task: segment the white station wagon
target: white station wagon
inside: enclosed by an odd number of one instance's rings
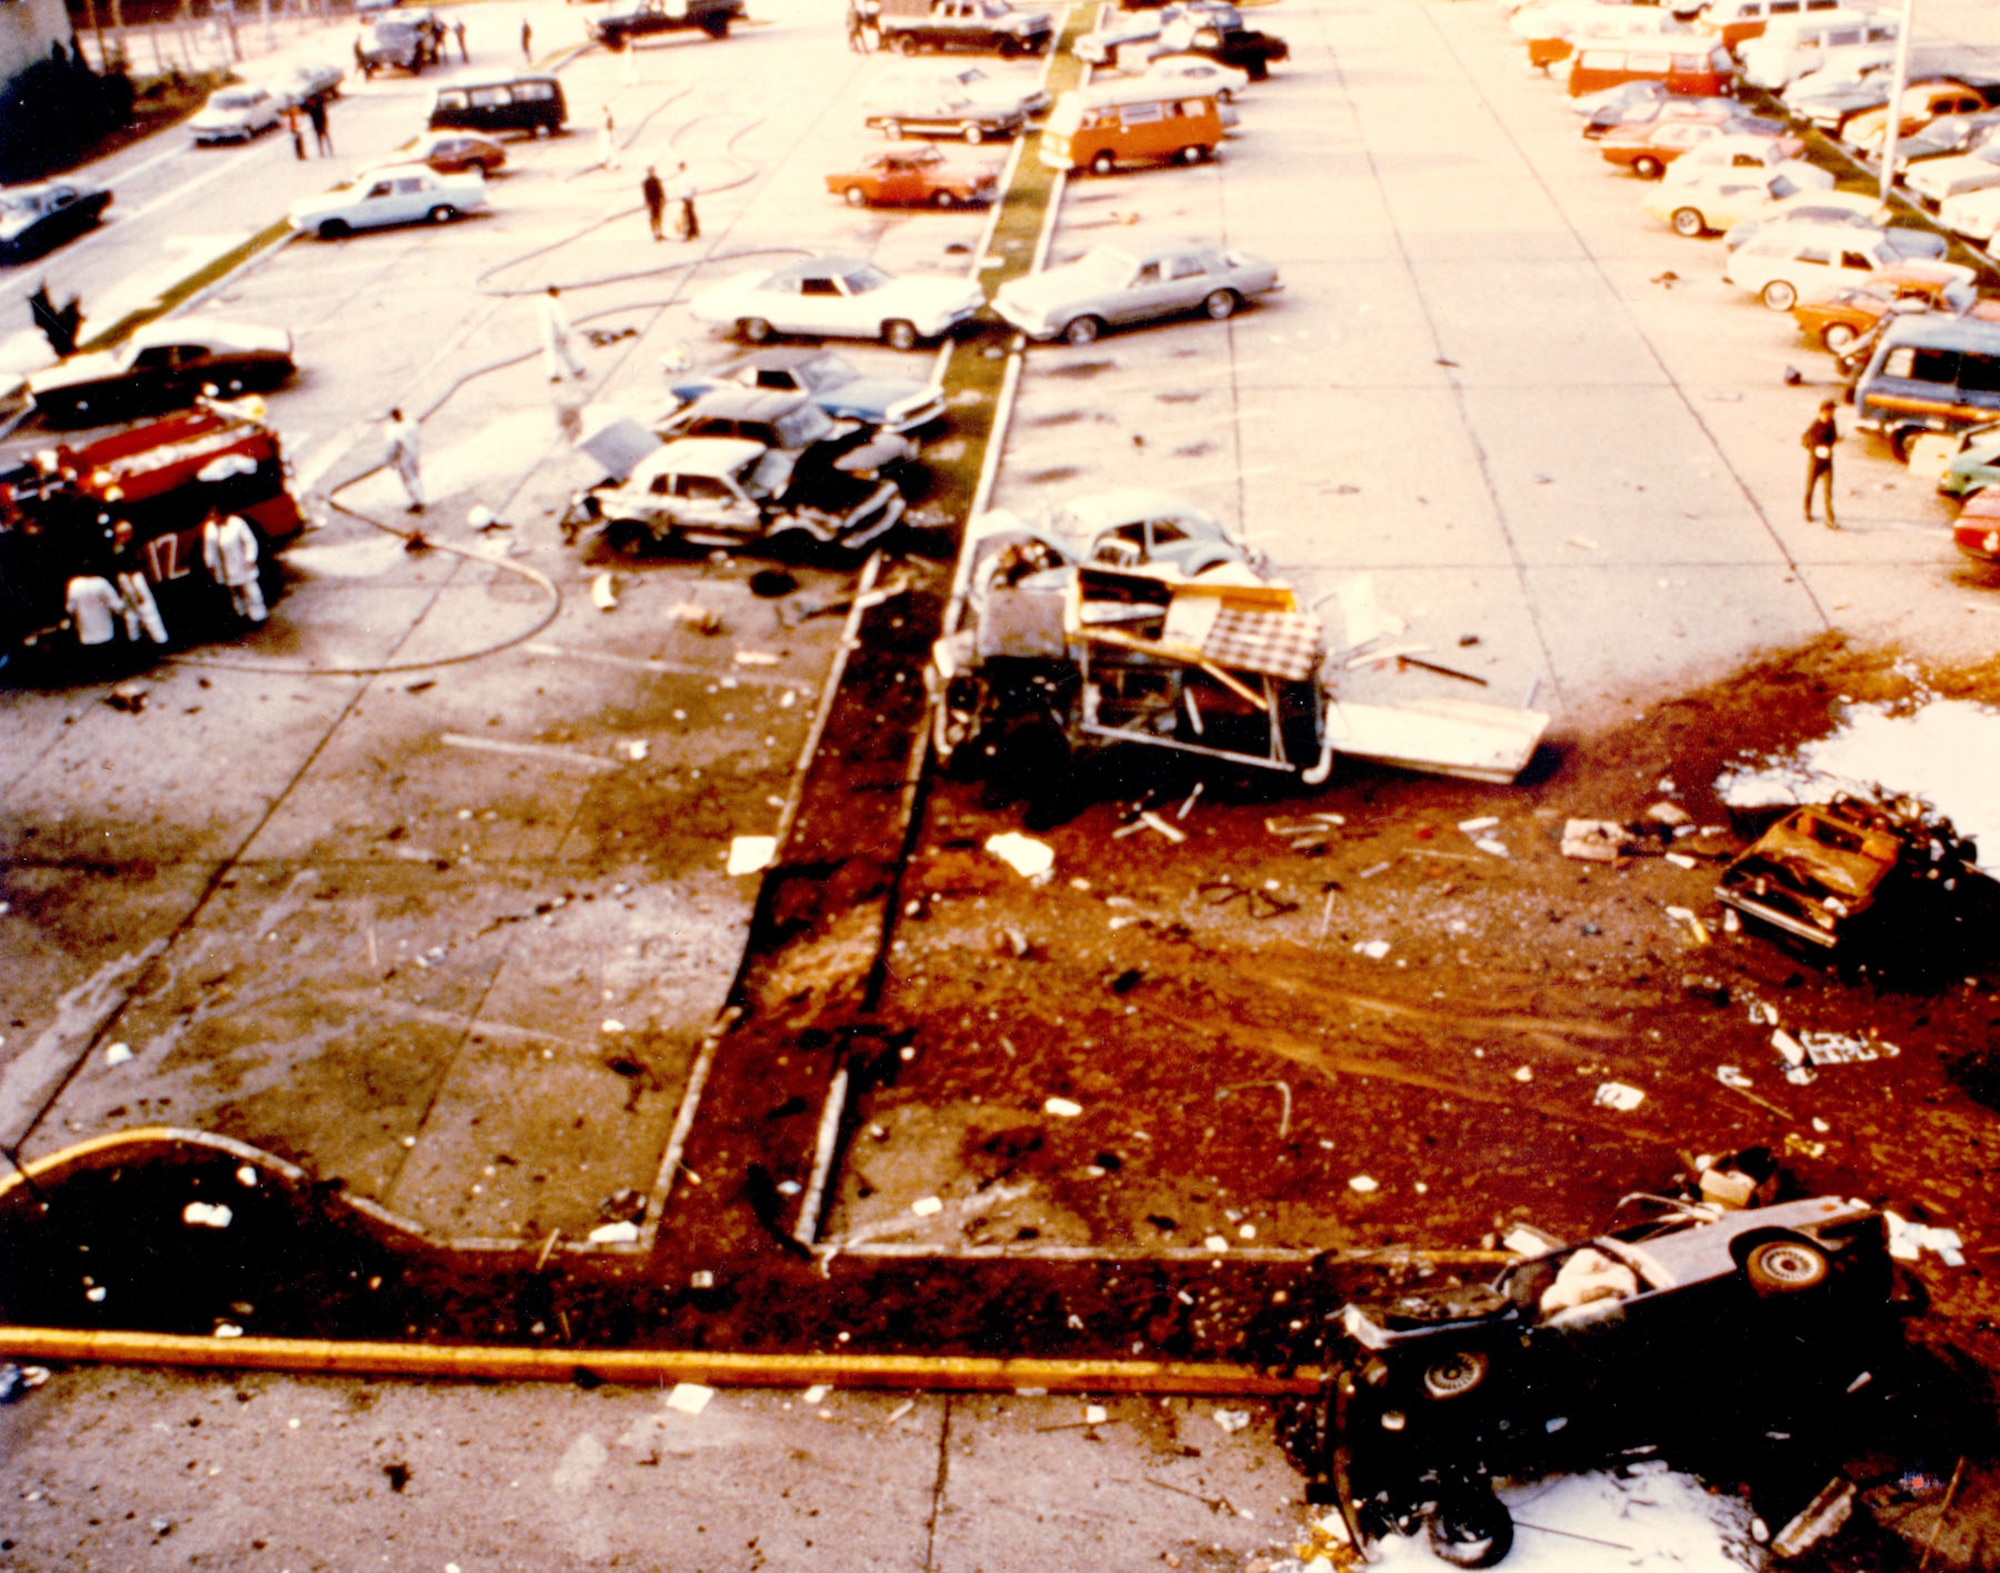
[[[293,204],[288,219],[294,230],[314,233],[323,239],[337,239],[357,230],[424,221],[440,223],[488,206],[483,176],[476,173],[444,175],[420,165],[401,165],[370,171],[329,193]]]
[[[1801,297],[1824,294],[1849,285],[1867,282],[1878,270],[1906,262],[1905,253],[1885,235],[1850,225],[1818,225],[1791,223],[1771,226],[1728,256],[1724,279],[1755,294],[1773,311],[1789,311]],[[1976,278],[1971,268],[1941,262],[1935,265],[1970,284]]]

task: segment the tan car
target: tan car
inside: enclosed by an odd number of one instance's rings
[[[1946,273],[1933,264],[1912,261],[1879,270],[1868,282],[1796,302],[1791,311],[1803,336],[1835,354],[1843,353],[1892,311],[1942,309],[1992,320],[2000,317],[2000,303],[1979,298],[1953,273]]]

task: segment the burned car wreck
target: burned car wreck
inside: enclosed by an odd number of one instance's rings
[[[1357,704],[1334,697],[1326,680],[1322,621],[1224,526],[1176,497],[1135,488],[1072,501],[1031,521],[1000,511],[973,521],[927,677],[933,700],[933,742],[940,760],[963,770],[985,765],[1034,773],[1078,754],[1125,745],[1168,749],[1226,764],[1295,775],[1309,786],[1326,782],[1337,753],[1477,780],[1511,782],[1531,759],[1549,719],[1539,712],[1459,700],[1395,706]]]
[[[1375,1303],[1347,1303],[1338,1314],[1335,1359],[1319,1435],[1313,1496],[1336,1504],[1363,1556],[1388,1535],[1428,1532],[1434,1552],[1456,1567],[1490,1567],[1507,1556],[1514,1524],[1493,1483],[1647,1457],[1717,1479],[1738,1474],[1746,1457],[1817,1445],[1839,1405],[1859,1402],[1890,1317],[1892,1278],[1885,1216],[1862,1203],[1824,1196],[1740,1211],[1698,1201],[1629,1196],[1620,1207],[1651,1206],[1649,1220],[1517,1262],[1490,1283],[1419,1290]],[[1797,1481],[1825,1479],[1812,1461],[1766,1477],[1786,1481],[1759,1510],[1781,1525],[1807,1505]]]

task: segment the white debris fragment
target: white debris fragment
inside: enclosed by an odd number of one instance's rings
[[[1187,838],[1187,833],[1164,819],[1157,813],[1151,810],[1144,810],[1139,817],[1139,822],[1163,836],[1170,842],[1177,844],[1185,842]]]
[[[625,752],[628,759],[633,762],[643,761],[649,757],[649,744],[643,740],[631,740],[625,746]]]
[[[1488,815],[1468,819],[1458,822],[1457,829],[1469,835],[1495,827],[1499,824],[1498,816]]]
[[[1896,1058],[1901,1052],[1895,1045],[1884,1041],[1835,1032],[1802,1033],[1800,1039],[1806,1055],[1814,1065],[1854,1063]]]
[[[1790,1033],[1781,1028],[1773,1031],[1770,1041],[1788,1065],[1795,1067],[1802,1066],[1806,1058],[1806,1051],[1803,1045]]]
[[[779,664],[780,658],[777,654],[759,650],[740,649],[734,652],[733,658],[736,664],[748,667],[771,667]]]
[[[608,1036],[614,1036],[622,1034],[626,1029],[623,1022],[614,1018],[608,1018],[601,1023],[600,1032]]]
[[[824,1400],[830,1389],[825,1384],[816,1384],[803,1391],[802,1400],[806,1405],[818,1405]]]
[[[1068,1118],[1079,1117],[1083,1112],[1083,1108],[1080,1104],[1069,1099],[1053,1095],[1045,1101],[1044,1111],[1051,1115]]]
[[[1371,1194],[1379,1190],[1379,1182],[1370,1176],[1364,1174],[1351,1177],[1348,1182],[1349,1189],[1359,1194]]]
[[[1593,1100],[1596,1106],[1627,1112],[1640,1106],[1646,1097],[1644,1091],[1626,1084],[1613,1081],[1600,1084]]]
[[[1739,1089],[1749,1089],[1752,1085],[1751,1079],[1735,1066],[1724,1065],[1717,1067],[1716,1074],[1718,1080],[1724,1085]]]
[[[258,1174],[255,1168],[247,1163],[238,1167],[235,1176],[239,1184],[247,1188],[255,1188],[258,1183]]]
[[[639,1225],[628,1220],[604,1224],[592,1230],[587,1237],[589,1242],[594,1244],[635,1243],[640,1237]]]
[[[220,1229],[229,1227],[233,1219],[232,1210],[225,1205],[195,1201],[186,1205],[182,1214],[184,1222],[189,1225]]]
[[[1233,1434],[1247,1428],[1252,1420],[1249,1411],[1220,1409],[1214,1411],[1211,1418],[1218,1427],[1227,1434]]]
[[[1089,1405],[1085,1407],[1084,1422],[1088,1425],[1097,1425],[1104,1424],[1108,1419],[1108,1411],[1105,1407],[1098,1405]]]
[[[932,1216],[942,1211],[944,1205],[941,1199],[933,1195],[920,1198],[911,1203],[911,1211],[916,1215],[922,1217]]]
[[[777,837],[757,835],[733,837],[728,852],[726,872],[733,876],[747,875],[760,872],[769,866],[777,851]]]
[[[115,1042],[105,1048],[104,1055],[106,1063],[114,1066],[128,1062],[134,1058],[133,1052],[127,1043]]]
[[[682,1382],[676,1384],[669,1393],[665,1402],[668,1408],[690,1415],[700,1415],[714,1395],[714,1389],[701,1384]]]
[[[243,1336],[243,1330],[241,1326],[227,1322],[218,1322],[213,1331],[213,1336],[219,1339],[239,1338]]]
[[[1353,952],[1369,959],[1380,960],[1388,955],[1392,947],[1389,941],[1377,939],[1363,942],[1357,942],[1352,946]]]
[[[1691,870],[1698,866],[1697,860],[1690,856],[1676,852],[1668,852],[1663,855],[1665,861],[1677,867],[1687,870]]]
[[[1505,843],[1491,837],[1481,837],[1474,842],[1475,848],[1492,856],[1503,858],[1510,857],[1510,852]]]
[[[605,571],[598,574],[592,581],[590,592],[592,602],[600,611],[608,612],[614,609],[618,603],[615,581],[615,577],[611,571]]]
[[[1018,832],[1006,832],[989,836],[984,845],[985,850],[1004,861],[1020,875],[1030,879],[1046,878],[1053,870],[1054,850],[1045,843]]]
[[[1218,1234],[1211,1234],[1205,1237],[1203,1244],[1205,1249],[1211,1252],[1226,1252],[1229,1248],[1229,1243],[1226,1238]]]

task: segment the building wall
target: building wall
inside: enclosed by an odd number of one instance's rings
[[[0,85],[9,81],[23,69],[39,60],[48,60],[51,43],[62,42],[67,50],[72,31],[64,0],[0,0]]]

